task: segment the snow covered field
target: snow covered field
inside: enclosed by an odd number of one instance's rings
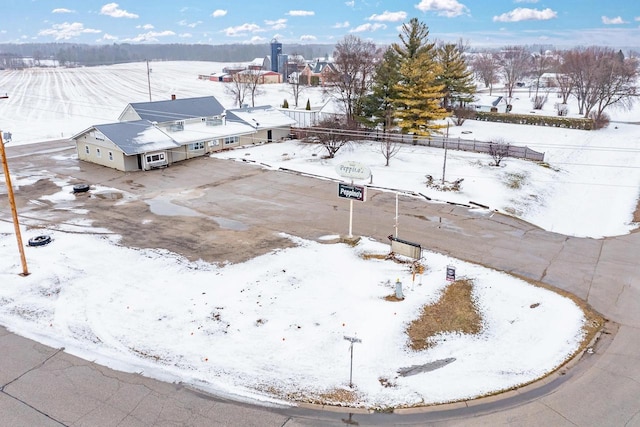
[[[316,396],[341,389],[355,392],[354,401],[336,403],[381,407],[459,400],[523,384],[552,371],[577,349],[583,336],[584,314],[571,300],[500,273],[428,252],[424,255],[428,270],[414,287],[406,267],[379,260],[363,260],[361,253],[384,253],[389,247],[364,239],[358,247],[312,242],[289,236],[298,246],[272,253],[240,265],[217,266],[190,262],[162,250],[135,250],[117,246],[117,239],[52,231],[53,244],[28,250],[31,276],[20,278],[9,211],[3,202],[0,231],[0,322],[14,331],[103,364],[164,379],[188,382],[219,393],[261,400],[274,399],[263,391],[301,392]],[[404,147],[387,168],[375,143],[340,151],[335,160],[323,160],[317,147],[301,146],[292,141],[219,153],[219,157],[243,158],[335,178],[334,165],[345,160],[359,160],[373,169],[373,185],[423,193],[436,199],[467,203],[471,200],[520,217],[551,231],[580,236],[599,237],[627,233],[636,226],[631,222],[638,195],[640,140],[637,124],[616,123],[598,132],[566,130],[467,121],[462,127],[450,127],[450,136],[485,140],[498,137],[545,152],[550,167],[508,158],[504,167],[489,167],[490,156],[448,151],[447,180],[464,178],[461,193],[439,193],[424,186],[425,174],[441,178],[443,150],[413,147]],[[93,124],[115,121],[127,103],[148,100],[146,63],[89,68],[0,71],[0,89],[11,97],[0,102],[0,129],[13,133],[13,145],[69,136]],[[486,323],[477,336],[454,335],[440,337],[437,347],[418,352],[407,350],[404,329],[423,305],[435,302],[446,285],[444,270],[448,264],[456,264],[474,283],[474,297]],[[214,94],[228,108],[234,107],[220,84],[196,79],[198,75],[220,71],[223,64],[196,62],[152,63],[151,83],[153,100]],[[282,86],[271,86],[256,104],[279,104],[292,98]],[[398,369],[455,359],[439,369],[413,376],[398,376]],[[344,334],[362,339],[354,348],[354,390],[348,388],[348,346]],[[382,299],[392,293],[395,277],[405,283],[406,299],[399,304]],[[319,91],[310,89],[302,95],[302,106],[309,97],[314,106],[326,102]],[[48,200],[62,200],[69,195],[70,183],[59,182],[60,192]],[[614,120],[633,121],[636,112],[611,111]],[[129,273],[104,274],[107,259]],[[516,102],[516,111],[530,111],[525,95]],[[360,264],[359,274],[345,273],[344,265]],[[17,182],[30,179],[13,170]],[[381,377],[394,385],[384,388]]]

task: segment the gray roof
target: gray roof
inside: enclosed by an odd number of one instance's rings
[[[108,124],[95,125],[94,128],[115,144],[127,155],[132,155],[146,153],[154,151],[171,149],[180,147],[180,144],[175,141],[147,120],[137,120],[139,121],[120,122]]]
[[[225,109],[215,97],[211,96],[170,100],[150,102],[142,102],[129,104],[136,112],[141,119],[159,123],[193,118],[217,116],[222,114]]]

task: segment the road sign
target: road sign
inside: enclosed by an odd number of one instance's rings
[[[337,174],[342,177],[347,178],[364,180],[371,176],[371,172],[369,168],[365,165],[359,162],[353,161],[347,161],[337,165],[335,168]]]
[[[339,197],[353,200],[364,201],[366,200],[366,187],[358,185],[342,183],[338,183],[338,195]]]

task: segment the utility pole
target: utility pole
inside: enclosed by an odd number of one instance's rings
[[[8,193],[8,197],[12,213],[13,221],[22,264],[23,271],[20,275],[25,276],[29,275],[21,234],[17,211],[15,203],[15,199],[8,166],[5,148],[2,138],[2,133],[0,130],[0,155],[2,158],[3,169]]]
[[[149,61],[148,59],[146,60],[147,72],[148,88],[149,98],[149,102],[152,102],[151,92],[150,79],[150,74]]]

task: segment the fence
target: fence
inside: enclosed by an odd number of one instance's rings
[[[438,148],[445,148],[445,143],[447,149],[471,152],[492,154],[497,149],[506,151],[505,157],[519,158],[536,161],[544,161],[545,153],[536,151],[524,145],[510,144],[502,142],[496,142],[471,140],[459,138],[449,138],[445,136],[417,137],[412,135],[398,134],[383,134],[376,132],[357,130],[350,130],[328,129],[317,127],[301,127],[299,128],[292,128],[292,134],[297,139],[302,139],[315,134],[330,132],[355,139],[380,141],[384,138],[396,143],[424,146]]]

